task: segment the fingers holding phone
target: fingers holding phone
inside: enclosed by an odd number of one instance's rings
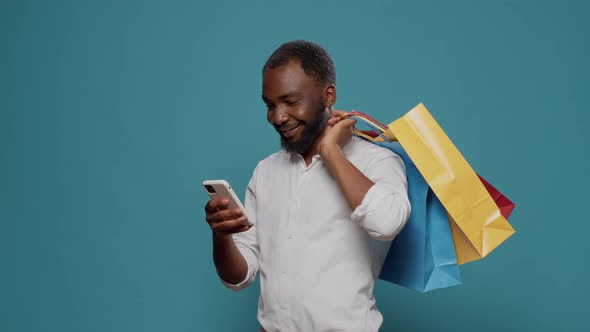
[[[205,208],[206,212],[206,220],[210,226],[213,232],[222,235],[227,235],[245,231],[251,228],[250,224],[247,217],[240,208],[236,208],[232,209],[227,207],[229,202],[225,197],[218,196],[210,199]]]
[[[252,227],[252,223],[248,219],[247,214],[244,207],[227,182],[223,180],[209,180],[202,183],[211,198],[207,203],[205,207],[206,215],[206,219],[213,232],[220,235],[229,235],[235,233],[246,231]]]

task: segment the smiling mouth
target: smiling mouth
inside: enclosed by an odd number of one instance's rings
[[[281,130],[280,132],[282,136],[286,138],[290,138],[293,137],[296,132],[301,125],[302,124],[299,124],[287,130]]]

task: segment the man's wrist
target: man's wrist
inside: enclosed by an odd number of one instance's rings
[[[217,241],[224,242],[224,241],[233,240],[232,234],[222,234],[214,231],[212,232],[213,236],[213,239]]]
[[[336,162],[343,156],[341,146],[335,143],[327,143],[329,144],[324,144],[320,146],[320,155],[325,162],[329,164]]]
[[[320,156],[324,159],[328,158],[336,152],[340,151],[341,149],[339,145],[335,143],[326,143],[328,144],[324,144],[320,145]]]

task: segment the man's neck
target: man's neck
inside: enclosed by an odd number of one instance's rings
[[[324,127],[319,135],[316,137],[311,146],[307,151],[302,154],[302,156],[306,164],[308,167],[312,160],[315,155],[319,154],[321,142],[325,135],[327,128],[327,122],[331,115],[330,114],[331,109],[327,109],[325,113],[323,113],[323,116],[327,118],[324,119]]]
[[[322,134],[317,137],[316,138],[309,149],[304,153],[303,152],[302,156],[306,164],[306,166],[309,166],[314,156],[319,154],[320,150],[320,144],[324,136],[323,132]]]

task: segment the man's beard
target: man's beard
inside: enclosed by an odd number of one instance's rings
[[[282,135],[281,135],[279,130],[282,149],[291,154],[298,154],[302,155],[310,149],[315,140],[323,131],[329,117],[325,113],[325,105],[321,102],[316,111],[316,116],[313,120],[313,122],[306,123],[302,122],[305,126],[300,138],[296,141],[290,142]]]

